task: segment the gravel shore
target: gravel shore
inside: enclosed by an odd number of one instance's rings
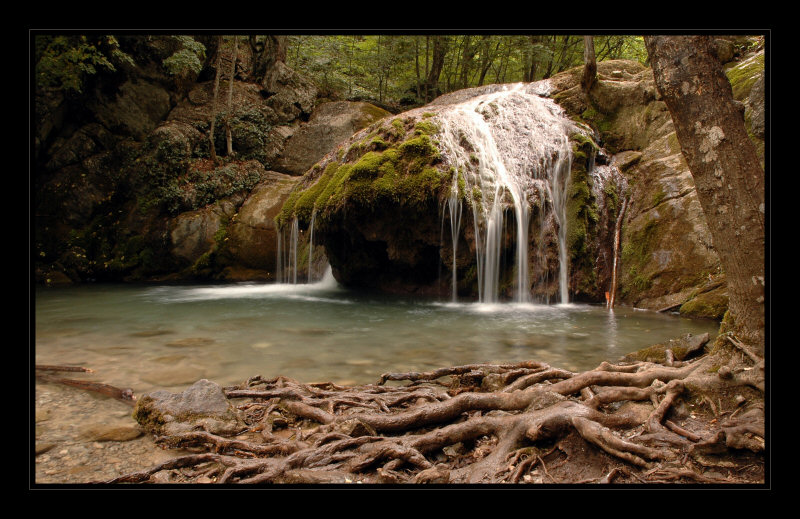
[[[155,445],[151,435],[143,433],[131,415],[132,406],[105,396],[65,386],[37,381],[35,388],[35,426],[31,456],[33,458],[31,484],[80,484],[104,482],[122,475],[150,468],[171,458],[187,453],[180,450],[165,451]]]

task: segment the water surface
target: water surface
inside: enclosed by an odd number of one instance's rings
[[[272,377],[282,375],[306,382],[330,381],[348,384],[375,383],[384,372],[422,371],[469,363],[509,363],[532,359],[573,371],[592,369],[604,360],[615,360],[626,353],[688,333],[717,333],[718,323],[619,307],[610,313],[604,306],[577,304],[558,305],[457,303],[360,294],[343,290],[329,277],[321,283],[302,285],[255,284],[171,286],[93,285],[40,289],[35,292],[35,356],[37,364],[81,365],[92,368],[96,373],[79,377],[133,389],[137,395],[156,389],[181,390],[202,377],[224,385],[242,382],[252,376]]]

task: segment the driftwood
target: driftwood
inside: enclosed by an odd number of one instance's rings
[[[136,400],[133,390],[129,388],[121,389],[111,385],[81,380],[69,379],[58,377],[45,373],[47,371],[88,372],[86,373],[93,373],[92,369],[81,367],[46,365],[36,365],[36,378],[48,382],[61,384],[99,393],[116,399],[129,404],[134,404]]]
[[[644,362],[616,364],[605,362],[593,370],[575,374],[537,362],[498,365],[478,364],[445,368],[423,373],[384,373],[376,384],[350,387],[329,383],[307,384],[284,377],[269,379],[256,377],[223,390],[241,417],[246,429],[227,437],[199,429],[154,438],[162,447],[190,449],[194,452],[139,473],[124,475],[105,483],[164,481],[234,483],[371,483],[375,484],[542,483],[762,482],[764,478],[763,373],[763,363],[741,355],[732,341],[723,341],[718,351],[674,366]],[[703,398],[719,403],[711,413]],[[714,373],[721,361],[730,369]],[[702,475],[708,466],[713,467],[714,476]]]

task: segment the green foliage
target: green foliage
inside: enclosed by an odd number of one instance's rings
[[[195,40],[192,36],[179,35],[171,37],[179,42],[180,48],[174,53],[163,61],[163,65],[171,75],[173,75],[184,78],[198,74],[202,69],[205,57],[205,46]]]
[[[68,92],[82,93],[87,78],[102,72],[114,73],[120,65],[136,66],[133,59],[120,49],[118,40],[112,35],[87,36],[83,35],[36,35],[34,40],[35,48],[35,72],[37,85],[58,88]]]
[[[374,35],[306,35],[288,36],[287,65],[312,78],[327,95],[355,99],[365,99],[396,103],[404,106],[424,104],[440,93],[486,84],[539,80],[583,63],[583,35],[512,35],[472,34],[426,35],[378,34]],[[595,50],[598,61],[613,59],[630,59],[646,64],[647,54],[642,37],[629,35],[594,35]],[[436,85],[437,92],[431,92],[425,99],[426,82],[432,68],[434,47],[444,49],[442,66]]]

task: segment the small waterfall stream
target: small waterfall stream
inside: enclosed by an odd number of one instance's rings
[[[441,130],[439,137],[444,154],[456,171],[448,203],[453,244],[453,296],[455,300],[456,272],[455,258],[462,200],[469,199],[473,216],[480,302],[493,303],[499,300],[504,232],[507,208],[513,210],[515,226],[516,258],[515,302],[530,302],[531,292],[529,260],[531,207],[536,206],[544,210],[539,220],[544,223],[551,214],[558,228],[559,271],[559,293],[562,304],[568,302],[568,263],[566,241],[566,205],[572,158],[569,135],[579,130],[554,102],[537,94],[538,85],[504,85],[501,90],[471,98],[439,112],[436,118]],[[459,179],[463,179],[463,186],[459,188]]]

